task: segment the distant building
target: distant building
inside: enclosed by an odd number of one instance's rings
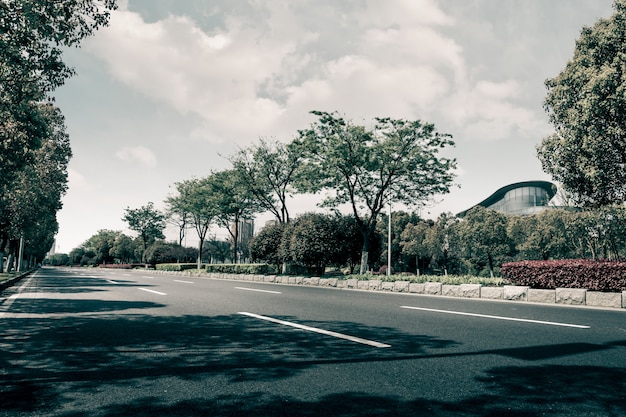
[[[528,215],[538,213],[549,208],[548,204],[555,195],[557,191],[556,185],[547,181],[527,181],[508,185],[499,189],[487,198],[474,206],[457,214],[458,217],[464,217],[468,211],[475,207],[480,206],[490,209],[496,210],[506,214],[517,215]]]

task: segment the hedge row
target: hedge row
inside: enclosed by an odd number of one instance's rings
[[[626,262],[618,261],[578,259],[579,260],[524,261],[504,263],[501,268],[501,275],[515,284],[540,289],[571,288],[584,288],[595,291],[626,291]]]
[[[162,264],[157,264],[155,267],[156,270],[171,272],[177,272],[192,269],[197,269],[197,263],[164,263]]]
[[[271,274],[276,274],[280,271],[276,271],[276,267],[268,264],[209,264],[204,267],[207,273],[219,273],[242,274],[264,275]]]

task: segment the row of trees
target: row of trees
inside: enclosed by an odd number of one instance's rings
[[[420,219],[418,215],[398,212],[392,214],[391,231],[391,258],[394,271],[417,273],[446,273],[494,276],[503,262],[518,260],[536,260],[582,258],[623,259],[626,255],[626,237],[623,232],[626,225],[626,209],[622,206],[610,206],[595,210],[581,211],[554,209],[530,216],[511,216],[481,207],[473,208],[462,220],[447,212],[434,221]],[[277,223],[267,226],[256,235],[250,244],[251,255],[256,259],[280,266],[285,265],[305,268],[309,273],[322,273],[326,267],[348,268],[352,273],[360,255],[361,234],[353,216],[329,215],[307,213],[288,224]],[[373,270],[383,270],[387,264],[387,227],[378,227],[370,242]]]
[[[69,0],[61,2],[44,0],[5,0],[0,3],[0,256],[0,271],[12,268],[13,260],[20,252],[22,257],[42,260],[53,243],[57,228],[56,213],[61,207],[61,198],[67,188],[67,167],[71,154],[68,137],[61,111],[52,105],[52,92],[74,73],[62,60],[62,48],[78,45],[81,40],[108,22],[109,11],[115,7],[114,0],[91,1]],[[8,253],[8,262],[4,268],[4,255]]]

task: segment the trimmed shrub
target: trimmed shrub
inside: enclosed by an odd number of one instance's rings
[[[571,260],[527,261],[511,262],[503,264],[501,268],[501,274],[515,284],[540,289],[571,288],[581,288],[596,291],[626,291],[626,262],[620,261],[577,259]]]
[[[196,269],[197,267],[197,263],[166,263],[162,264],[157,264],[154,269],[158,270],[172,272],[185,271],[183,270]]]
[[[241,274],[264,275],[278,274],[276,266],[265,264],[209,264],[205,266],[206,273],[224,273]]]

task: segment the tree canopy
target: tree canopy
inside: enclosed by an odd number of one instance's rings
[[[453,181],[453,170],[456,165],[455,160],[443,157],[438,153],[444,148],[455,145],[450,135],[439,133],[432,124],[418,120],[412,121],[378,117],[372,130],[345,120],[336,113],[314,111],[319,120],[308,129],[300,131],[299,141],[302,145],[305,157],[305,174],[300,177],[298,184],[300,190],[314,192],[325,190],[330,193],[321,205],[328,207],[336,207],[345,203],[350,204],[357,223],[363,235],[361,274],[367,270],[370,235],[374,233],[378,216],[382,209],[391,202],[402,203],[412,206],[424,205],[434,195],[447,193]]]
[[[576,44],[573,57],[559,75],[546,81],[548,92],[544,105],[550,120],[556,132],[542,141],[537,150],[543,169],[561,183],[564,188],[572,193],[576,201],[583,206],[596,207],[623,202],[626,198],[626,41],[626,1],[616,0],[614,4],[615,13],[609,18],[599,20],[594,26],[583,28]]]

